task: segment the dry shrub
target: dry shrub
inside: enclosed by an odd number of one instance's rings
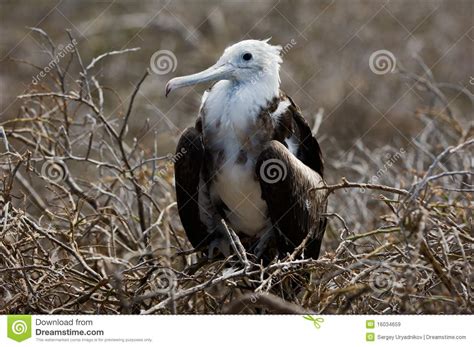
[[[148,72],[131,88],[129,100],[121,100],[94,75],[95,63],[133,50],[104,54],[87,64],[75,47],[65,64],[56,64],[47,77],[20,97],[24,102],[16,117],[2,122],[1,140],[0,301],[0,313],[208,313],[271,312],[298,313],[473,313],[472,148],[474,144],[472,122],[466,126],[466,115],[455,115],[441,90],[458,88],[472,103],[473,97],[467,90],[445,83],[437,83],[428,70],[419,76],[401,69],[400,76],[414,81],[432,97],[428,106],[419,108],[416,114],[427,125],[416,141],[416,150],[388,145],[371,151],[361,142],[336,160],[326,157],[330,171],[350,167],[359,184],[344,179],[325,188],[330,202],[330,222],[322,255],[319,260],[305,259],[299,247],[290,255],[265,267],[248,256],[233,231],[229,231],[236,254],[224,260],[209,261],[194,254],[180,224],[174,200],[172,163],[180,158],[158,156],[157,148],[142,148],[128,134],[128,124],[133,121],[133,101]],[[36,29],[54,58],[57,49],[44,31]],[[66,77],[72,65],[81,71],[72,84]],[[36,207],[27,209],[27,200]]]

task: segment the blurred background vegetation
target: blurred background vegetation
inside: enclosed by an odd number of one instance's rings
[[[372,146],[406,140],[418,133],[423,125],[413,115],[424,94],[394,74],[376,75],[370,71],[368,62],[371,52],[382,49],[391,50],[398,62],[408,68],[416,67],[413,55],[420,55],[439,81],[447,81],[471,88],[474,29],[472,25],[474,3],[469,0],[394,0],[242,1],[210,1],[206,0],[162,1],[9,1],[1,0],[1,102],[0,107],[2,119],[11,116],[19,108],[14,98],[29,87],[36,72],[31,66],[19,64],[8,59],[12,57],[46,66],[50,59],[44,52],[43,46],[28,27],[38,27],[46,31],[56,43],[66,45],[69,41],[64,29],[70,29],[86,62],[105,51],[136,47],[141,47],[140,51],[102,61],[96,68],[103,84],[115,89],[124,99],[128,97],[132,85],[149,65],[150,56],[157,50],[171,50],[176,55],[178,62],[175,72],[147,79],[137,98],[137,116],[133,120],[134,130],[142,129],[147,118],[154,127],[140,140],[145,149],[158,133],[161,153],[173,152],[180,131],[193,122],[204,86],[182,91],[168,99],[164,97],[164,84],[171,77],[201,70],[214,62],[228,45],[247,38],[261,39],[272,37],[272,43],[290,47],[286,52],[281,74],[283,90],[293,97],[309,118],[321,108],[325,110],[319,136],[326,153],[330,151],[329,139],[334,138],[342,149],[350,149],[361,136],[365,143]],[[452,108],[468,111],[468,99],[455,93],[449,96]]]

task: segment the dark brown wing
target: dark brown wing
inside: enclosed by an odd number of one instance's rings
[[[259,179],[262,192],[262,198],[266,201],[272,223],[278,230],[278,249],[281,256],[292,252],[308,236],[305,248],[305,256],[316,259],[319,255],[321,243],[327,223],[326,218],[320,215],[326,211],[326,203],[323,191],[314,191],[310,193],[310,189],[323,184],[323,162],[320,147],[316,139],[312,136],[311,129],[293,101],[290,98],[291,104],[285,117],[290,117],[281,124],[290,130],[297,139],[298,150],[296,157],[290,153],[283,141],[273,141],[262,151],[257,162],[256,173]],[[276,176],[268,171],[273,167],[274,171],[277,165],[281,165],[281,179],[275,180]],[[284,132],[276,130],[278,134]],[[291,126],[287,123],[291,122]]]
[[[200,173],[204,155],[204,150],[199,123],[195,127],[191,127],[186,129],[179,140],[176,151],[175,172],[175,179],[177,203],[179,215],[187,236],[194,248],[200,248],[202,241],[209,237],[205,227],[200,218],[198,200]]]
[[[320,147],[317,139],[313,136],[310,128],[305,118],[303,117],[299,108],[289,96],[287,96],[291,103],[289,110],[291,112],[291,116],[295,125],[295,135],[299,138],[300,144],[297,156],[302,162],[318,173],[322,178],[324,175],[324,164]]]

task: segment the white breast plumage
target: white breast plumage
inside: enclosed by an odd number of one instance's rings
[[[243,145],[242,140],[253,136],[257,131],[254,125],[262,106],[262,98],[247,98],[244,88],[239,95],[228,81],[221,81],[214,86],[206,96],[205,103],[204,136],[207,149],[216,155],[220,152],[223,153],[223,160],[213,179],[213,184],[211,188],[211,195],[221,200],[229,210],[227,216],[231,226],[237,231],[252,236],[264,230],[268,224],[267,205],[261,198],[261,190],[254,173],[257,158],[248,153],[244,162],[238,160]],[[241,98],[246,98],[250,102],[242,102]]]

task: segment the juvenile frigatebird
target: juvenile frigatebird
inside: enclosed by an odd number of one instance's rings
[[[215,82],[203,95],[198,117],[194,126],[186,129],[179,140],[176,153],[185,153],[175,164],[175,181],[178,210],[183,226],[191,244],[211,257],[219,250],[226,256],[230,253],[228,234],[222,220],[234,230],[249,253],[268,262],[276,257],[282,257],[291,252],[303,242],[304,256],[316,259],[319,255],[321,243],[326,228],[326,218],[321,214],[327,210],[323,190],[308,192],[311,188],[323,186],[323,162],[320,147],[299,108],[290,97],[280,90],[281,46],[270,45],[267,40],[245,40],[226,48],[216,64],[199,73],[171,79],[166,86],[166,95],[178,88],[206,82]]]

